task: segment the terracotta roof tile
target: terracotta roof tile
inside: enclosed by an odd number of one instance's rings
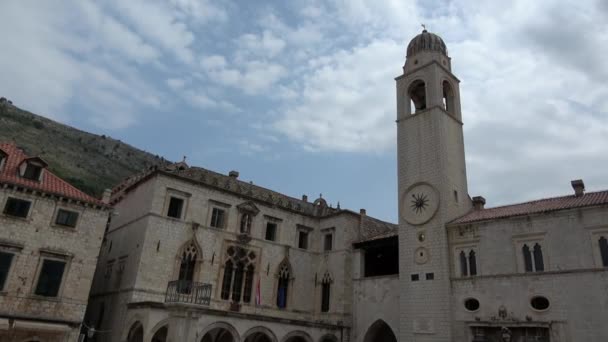
[[[59,196],[99,205],[104,205],[101,201],[90,196],[79,190],[67,182],[58,177],[47,169],[44,170],[41,181],[37,181],[24,178],[19,175],[19,167],[23,161],[30,158],[13,143],[0,143],[0,149],[8,156],[0,172],[0,183],[10,184]]]
[[[554,211],[602,205],[608,204],[608,190],[602,191],[590,192],[578,197],[574,195],[542,199],[528,202],[503,206],[477,210],[473,210],[461,217],[449,223],[451,224],[463,224],[488,220],[492,220],[510,217],[550,212]]]

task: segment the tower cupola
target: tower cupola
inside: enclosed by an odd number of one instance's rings
[[[438,52],[442,54],[447,57],[447,47],[442,38],[435,34],[431,33],[424,29],[422,32],[412,39],[408,45],[407,49],[407,53],[406,57],[408,58],[412,57],[420,52]]]

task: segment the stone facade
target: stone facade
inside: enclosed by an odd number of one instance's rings
[[[353,266],[354,253],[353,242],[387,232],[394,235],[395,226],[369,217],[365,214],[329,207],[322,197],[312,202],[287,197],[235,179],[183,164],[171,166],[168,170],[152,170],[117,187],[113,195],[115,213],[101,250],[86,321],[100,331],[96,341],[200,341],[206,336],[216,340],[215,331],[229,332],[234,341],[245,340],[254,332],[264,331],[264,337],[274,341],[301,339],[312,341],[348,341],[353,325],[353,306],[361,304],[353,300],[354,283]],[[234,260],[241,249],[247,267],[252,266],[253,278],[250,286],[242,285],[242,292],[236,301],[231,288],[229,299],[223,295],[228,260]],[[170,298],[170,282],[179,280],[212,285],[209,305],[189,302],[190,288]],[[288,269],[288,284],[284,307],[279,307],[279,277],[283,269]],[[197,253],[190,278],[182,262],[185,249]],[[241,224],[245,214],[252,216],[250,227],[243,233]],[[275,225],[274,241],[269,241],[266,230],[269,223]],[[328,308],[323,308],[323,286],[329,286]],[[172,202],[181,204],[181,212],[172,211]],[[217,210],[223,211],[223,222],[218,225]],[[307,246],[301,246],[302,233],[307,234]],[[395,276],[384,286],[394,287]],[[388,305],[393,300],[385,297]]]
[[[0,176],[0,208],[4,208],[0,216],[0,255],[2,259],[0,281],[0,341],[36,341],[67,342],[77,341],[84,316],[97,259],[109,213],[108,207],[96,200],[79,193],[82,198],[75,199],[69,193],[45,191],[45,187],[59,189],[66,184],[44,169],[44,173],[34,186],[28,186],[28,180],[9,181],[8,177]],[[8,162],[0,164],[0,175],[12,174],[16,165],[11,163],[23,154],[13,145],[0,144],[0,150],[8,150]],[[54,266],[63,264],[63,271],[49,289],[44,286],[49,261],[55,262]],[[22,217],[9,209],[9,201],[19,200],[30,203],[29,210],[23,212]],[[77,220],[66,225],[58,217],[61,210],[77,213]]]

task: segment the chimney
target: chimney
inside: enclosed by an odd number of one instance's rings
[[[234,170],[233,170],[231,171],[230,171],[228,175],[229,175],[229,177],[236,179],[239,177],[239,172]]]
[[[308,198],[307,195],[302,195],[302,201],[307,202],[308,202]]]
[[[110,203],[111,195],[112,193],[110,189],[105,189],[102,195],[101,201],[105,204],[109,204]]]
[[[362,208],[361,210],[360,208],[360,215],[366,215],[366,209]]]
[[[480,196],[476,196],[472,198],[472,200],[473,206],[475,210],[480,210],[484,209],[484,208],[486,201],[484,197]]]
[[[582,179],[577,179],[579,180],[573,180],[571,181],[571,185],[575,192],[575,196],[578,197],[585,195],[584,194],[585,188],[584,183]]]

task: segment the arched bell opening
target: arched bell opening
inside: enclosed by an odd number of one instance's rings
[[[442,92],[443,108],[448,112],[454,115],[456,114],[455,109],[455,97],[454,92],[452,87],[448,81],[444,80],[442,84]]]
[[[423,110],[427,108],[426,90],[426,86],[424,81],[420,80],[417,80],[412,83],[408,89],[409,105],[409,113],[414,114]]]

